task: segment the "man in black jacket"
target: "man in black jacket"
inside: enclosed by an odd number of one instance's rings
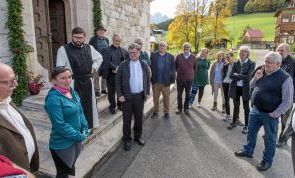
[[[109,109],[112,114],[116,114],[116,105],[115,84],[115,78],[117,71],[118,67],[122,61],[128,59],[128,53],[125,49],[120,47],[121,41],[122,40],[120,36],[121,35],[115,34],[112,39],[113,41],[112,45],[102,50],[103,59],[103,63],[101,67],[103,70],[103,76],[107,81],[108,94],[108,98],[110,105]],[[121,110],[121,103],[117,100],[117,105],[119,110]]]
[[[144,102],[150,93],[150,79],[151,75],[149,67],[146,62],[139,60],[140,53],[139,48],[137,44],[131,44],[128,48],[130,59],[123,62],[119,66],[115,80],[116,82],[116,90],[118,97],[118,101],[122,102],[123,120],[123,131],[124,149],[128,152],[131,148],[131,119],[134,114],[134,141],[140,145],[144,145],[144,142],[141,136],[142,134],[142,125]]]
[[[282,60],[281,69],[285,70],[286,72],[290,74],[290,75],[293,80],[293,86],[295,83],[295,61],[290,54],[289,49],[289,45],[285,43],[283,43],[279,45],[277,49],[277,53],[278,51],[282,57]],[[294,132],[291,125],[292,122],[290,120],[290,123],[286,129],[286,127],[287,121],[292,110],[293,106],[293,104],[288,110],[286,113],[281,116],[281,133],[280,133],[278,142],[276,146],[279,148],[282,147],[287,144],[288,139],[289,139]],[[295,101],[294,98],[295,98],[295,94],[293,97],[293,102]]]
[[[233,100],[234,104],[233,119],[232,123],[228,126],[229,131],[230,130],[236,127],[238,118],[239,118],[240,97],[242,97],[244,113],[245,121],[245,125],[242,132],[244,134],[248,133],[247,132],[248,121],[250,108],[249,109],[250,91],[250,87],[249,85],[250,77],[255,68],[255,63],[250,60],[250,48],[246,46],[241,46],[239,49],[239,57],[238,61],[234,63],[230,76],[232,80],[230,87],[229,95]]]
[[[107,47],[109,47],[109,40],[106,36],[106,32],[107,30],[102,26],[100,26],[95,29],[95,36],[94,36],[90,39],[89,44],[91,45],[101,54],[103,49]],[[103,72],[101,71],[102,69],[100,68],[98,73],[95,73],[94,75],[94,79],[95,87],[94,85],[95,90],[95,94],[96,96],[100,96],[100,92],[105,94],[107,93],[106,89],[107,87],[106,83],[106,79],[101,78],[101,91],[100,88],[99,73]]]
[[[175,73],[174,56],[169,53],[166,52],[167,47],[167,43],[163,41],[159,41],[159,51],[152,53],[150,58],[151,62],[151,68],[152,76],[151,80],[152,84],[153,96],[154,110],[152,116],[152,118],[156,118],[158,116],[159,108],[159,98],[162,93],[163,96],[163,103],[164,107],[163,110],[164,114],[164,118],[169,119],[169,112],[170,88],[170,84],[175,82]]]

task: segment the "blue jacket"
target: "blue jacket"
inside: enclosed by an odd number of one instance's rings
[[[164,83],[162,83],[166,86],[171,86],[169,85],[175,82],[175,78],[176,74],[175,73],[175,69],[174,56],[168,53],[166,53],[165,60],[165,65],[164,69],[165,73],[164,74]],[[155,52],[153,53],[152,53],[150,58],[151,62],[151,69],[152,75],[151,80],[152,84],[153,84],[157,83],[158,75],[158,61],[160,57],[160,56],[159,52]]]
[[[68,98],[55,89],[51,88],[48,93],[45,99],[45,109],[51,121],[52,127],[49,143],[49,148],[54,149],[63,149],[68,147],[72,145],[77,142],[83,141],[87,137],[83,133],[88,130],[88,125],[86,120],[84,114],[78,94],[71,88],[71,93],[73,97],[72,100]]]

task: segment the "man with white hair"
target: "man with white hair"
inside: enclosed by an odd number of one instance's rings
[[[232,123],[228,126],[228,129],[231,130],[236,127],[237,124],[241,124],[240,123],[238,119],[239,117],[240,98],[242,98],[243,104],[245,123],[242,133],[245,134],[247,133],[248,119],[249,112],[250,110],[249,106],[250,94],[250,90],[249,83],[251,75],[255,68],[255,63],[250,60],[250,48],[247,46],[241,46],[239,49],[239,59],[233,65],[232,70],[230,75],[230,79],[232,79],[232,81],[230,85],[229,96],[233,99],[234,107],[233,115],[233,119]]]
[[[269,52],[265,57],[264,64],[266,65],[259,70],[257,70],[252,81],[250,85],[253,90],[251,97],[251,102],[253,106],[249,114],[249,121],[247,138],[247,142],[241,150],[234,153],[238,157],[245,157],[252,158],[256,143],[257,135],[259,130],[262,126],[264,127],[265,137],[264,139],[265,149],[263,153],[263,158],[261,162],[257,165],[257,171],[265,171],[271,167],[276,148],[276,141],[278,126],[278,118],[286,112],[293,102],[293,91],[294,93],[293,83],[292,79],[289,74],[280,68],[282,60],[281,55],[277,52]]]
[[[285,70],[288,74],[289,73],[293,80],[293,86],[295,81],[294,79],[295,77],[295,61],[291,56],[289,50],[289,45],[285,43],[282,43],[278,46],[277,51],[282,57],[282,60],[281,69]],[[294,132],[291,126],[291,124],[286,127],[287,121],[289,117],[293,107],[291,106],[286,113],[281,116],[281,131],[280,133],[278,142],[276,146],[279,148],[280,148],[287,144],[288,139],[289,139]],[[293,103],[294,101],[295,95],[294,97],[293,95]]]

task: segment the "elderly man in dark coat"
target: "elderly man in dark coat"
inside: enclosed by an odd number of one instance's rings
[[[129,53],[130,59],[125,61],[120,64],[115,80],[116,84],[116,90],[118,97],[118,101],[122,102],[123,120],[123,131],[124,149],[128,152],[131,148],[131,119],[134,114],[134,141],[140,145],[144,145],[144,141],[141,136],[142,136],[142,125],[144,102],[150,93],[150,78],[151,76],[150,69],[147,63],[139,59],[140,52],[137,44],[131,44],[128,49]]]
[[[289,73],[293,80],[293,86],[295,83],[295,61],[291,55],[290,56],[289,45],[285,43],[283,43],[278,46],[277,51],[282,57],[282,61],[281,68],[287,72],[288,73]],[[279,137],[279,139],[277,145],[278,148],[282,147],[287,144],[288,139],[289,139],[294,132],[292,128],[291,124],[288,125],[287,126],[287,121],[289,117],[293,107],[291,106],[288,110],[281,118],[281,131]],[[295,94],[293,97],[293,102],[295,101],[294,98],[295,98]],[[290,118],[290,122],[288,123],[291,123],[291,119]]]

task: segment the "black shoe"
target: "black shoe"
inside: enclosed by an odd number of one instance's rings
[[[185,109],[184,112],[187,116],[190,116],[190,113],[188,109]]]
[[[237,118],[236,124],[241,127],[244,127],[244,124],[238,119]]]
[[[276,145],[277,148],[281,148],[285,146],[286,144],[287,146],[287,142],[285,141],[278,141]]]
[[[109,108],[109,109],[111,113],[112,114],[116,114],[116,112],[115,108]]]
[[[263,161],[262,161],[256,166],[257,170],[261,172],[261,171],[265,171],[269,169],[271,166],[271,164],[267,162]]]
[[[135,138],[134,141],[138,143],[138,144],[142,146],[146,143],[144,141],[141,137],[139,138]]]
[[[234,152],[235,156],[240,157],[244,157],[253,158],[253,156],[245,153],[245,152],[241,150],[239,151]]]
[[[181,114],[182,112],[182,110],[178,109],[176,112],[176,114]]]
[[[98,92],[95,92],[95,96],[98,97],[100,96],[100,92],[96,91]]]
[[[165,119],[170,119],[170,117],[169,113],[165,113],[164,116]]]
[[[126,151],[130,151],[131,149],[131,142],[129,141],[125,141],[124,144],[124,150]]]
[[[107,94],[107,91],[106,90],[102,90],[101,93],[106,94]]]
[[[122,111],[122,105],[118,106],[117,105],[118,110]]]
[[[245,134],[249,133],[248,132],[248,130],[246,126],[244,127],[243,128],[242,133]]]
[[[229,130],[231,130],[236,127],[236,123],[230,123],[230,125],[226,128]]]
[[[157,112],[153,112],[151,118],[154,119],[158,117],[158,113]]]

